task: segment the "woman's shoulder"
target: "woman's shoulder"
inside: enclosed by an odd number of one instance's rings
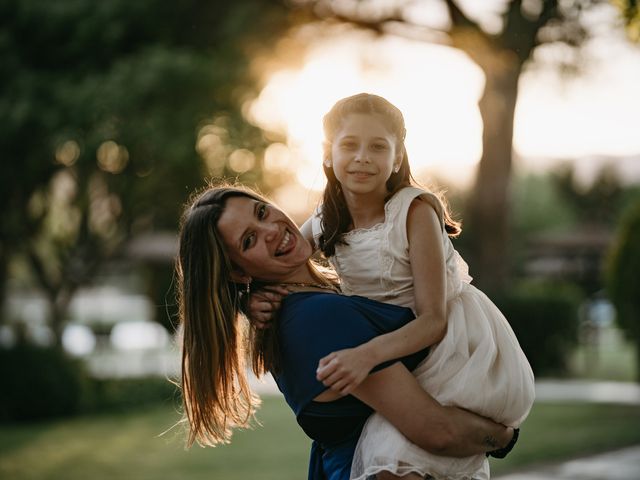
[[[380,302],[367,298],[359,296],[340,295],[320,292],[301,292],[288,295],[283,302],[280,314],[280,326],[284,334],[298,335],[299,334],[313,338],[314,332],[323,331],[339,331],[347,328],[364,329],[372,328],[387,330],[396,328],[413,317],[413,312],[407,308]]]
[[[285,299],[282,306],[291,311],[290,313],[297,313],[303,310],[307,310],[318,311],[318,307],[322,306],[322,313],[324,313],[329,309],[338,308],[371,309],[375,310],[398,309],[405,310],[405,308],[357,295],[348,295],[314,291],[312,292],[297,292],[289,294]]]
[[[282,313],[284,318],[289,321],[297,320],[303,317],[307,319],[318,316],[335,318],[337,316],[341,316],[348,315],[350,310],[363,305],[369,300],[363,297],[358,297],[325,292],[317,292],[297,292],[289,294],[284,300],[282,304]]]

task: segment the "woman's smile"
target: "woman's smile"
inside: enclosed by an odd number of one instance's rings
[[[275,256],[280,256],[285,255],[290,252],[295,248],[296,242],[295,236],[286,229],[282,239],[282,240],[276,250]]]
[[[232,197],[227,200],[224,211],[218,222],[218,229],[228,249],[229,258],[237,269],[253,279],[265,281],[284,281],[294,276],[300,271],[306,272],[306,263],[312,252],[310,244],[304,239],[293,221],[275,206],[245,197]]]

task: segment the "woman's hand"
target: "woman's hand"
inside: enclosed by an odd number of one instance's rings
[[[368,375],[375,365],[372,356],[359,346],[355,348],[345,349],[331,353],[320,360],[317,371],[317,379],[334,391],[344,395],[348,394],[360,384]]]
[[[286,288],[276,285],[267,285],[260,289],[250,293],[247,303],[247,308],[246,315],[250,322],[258,329],[265,329],[270,327],[274,315],[280,307],[281,299],[290,293]]]

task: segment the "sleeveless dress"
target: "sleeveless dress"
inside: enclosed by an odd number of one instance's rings
[[[316,370],[319,360],[333,351],[357,346],[377,336],[402,327],[414,318],[412,310],[356,296],[347,296],[318,292],[300,292],[290,294],[284,299],[276,321],[277,340],[281,367],[272,373],[278,386],[301,428],[313,441],[310,455],[308,480],[348,480],[355,448],[364,424],[373,411],[370,407],[351,395],[329,402],[314,402],[314,398],[327,389],[316,377]],[[413,370],[427,356],[428,348],[399,359],[409,370]],[[396,362],[388,361],[376,366],[374,370],[380,370]]]
[[[340,277],[343,294],[359,295],[380,301],[411,308],[415,311],[413,281],[409,259],[409,245],[406,226],[409,207],[417,196],[427,202],[436,210],[441,222],[446,268],[447,331],[442,341],[432,347],[429,355],[413,372],[423,388],[442,404],[459,406],[509,426],[518,427],[527,416],[535,398],[533,372],[507,320],[487,296],[471,284],[467,265],[454,248],[444,228],[443,206],[436,195],[414,187],[406,187],[398,192],[385,204],[385,221],[369,229],[356,229],[344,235],[347,245],[336,245],[336,254],[329,259]],[[352,465],[351,479],[364,480],[381,471],[387,471],[400,476],[413,472],[424,476],[448,480],[489,479],[489,466],[485,455],[457,458],[434,455],[415,446],[379,414],[374,414],[368,420],[360,437]],[[315,242],[321,234],[321,220],[317,214],[311,221]]]

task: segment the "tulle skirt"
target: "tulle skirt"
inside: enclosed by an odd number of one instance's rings
[[[423,388],[442,404],[459,406],[509,426],[518,427],[528,415],[535,397],[533,372],[507,320],[486,295],[472,285],[464,284],[459,294],[448,302],[448,325],[445,337],[413,372]],[[484,454],[461,458],[438,456],[425,451],[413,444],[379,414],[374,414],[368,420],[360,437],[352,463],[351,480],[363,480],[381,471],[387,471],[400,476],[413,472],[419,475],[448,480],[477,480],[489,478],[489,466]]]

